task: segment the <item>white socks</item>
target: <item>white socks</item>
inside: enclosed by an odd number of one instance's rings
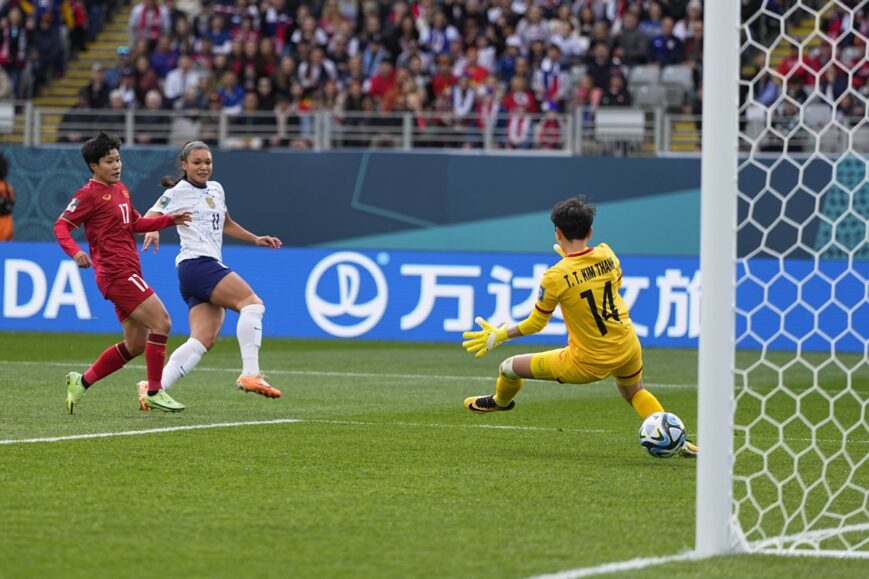
[[[237,326],[237,336],[240,348],[243,366],[243,375],[255,375],[260,373],[258,354],[262,339],[262,321],[265,310],[264,305],[252,304],[241,308]]]
[[[191,337],[171,354],[168,364],[164,367],[162,377],[162,385],[164,389],[168,389],[179,379],[187,375],[198,363],[207,352],[203,344],[194,338]]]

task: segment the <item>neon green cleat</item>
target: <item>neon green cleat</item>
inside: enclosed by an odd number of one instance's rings
[[[81,381],[82,377],[82,373],[71,372],[66,375],[67,393],[66,403],[68,414],[73,415],[75,405],[77,405],[84,395],[86,391]]]
[[[681,456],[688,458],[696,458],[699,452],[699,447],[690,441],[686,440],[683,445],[679,452]]]
[[[494,400],[494,395],[487,395],[489,396],[471,397],[467,398],[464,402],[464,406],[471,411],[478,413],[483,413],[499,411],[507,411],[512,410],[515,406],[515,401],[511,401],[507,406],[499,406]]]
[[[165,391],[162,389],[152,396],[146,395],[144,399],[148,408],[161,410],[167,412],[182,412],[186,407],[169,396]]]

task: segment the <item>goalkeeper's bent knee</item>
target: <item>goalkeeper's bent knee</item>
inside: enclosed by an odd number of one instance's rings
[[[502,362],[499,368],[500,375],[508,379],[513,380],[517,380],[521,378],[513,369],[513,361],[514,357],[511,356]]]

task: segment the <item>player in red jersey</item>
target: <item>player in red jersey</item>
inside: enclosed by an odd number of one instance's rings
[[[108,348],[84,374],[70,372],[67,376],[67,410],[71,414],[89,386],[119,369],[136,356],[145,353],[148,382],[147,403],[149,407],[171,412],[182,411],[185,407],[168,396],[161,387],[162,368],[165,357],[167,336],[171,326],[169,315],[160,299],[143,278],[134,233],[143,233],[190,222],[190,212],[180,212],[153,218],[143,218],[133,206],[128,190],[120,181],[122,165],[119,152],[122,142],[117,138],[101,132],[82,146],[82,155],[93,175],[92,179],[77,192],[54,226],[55,235],[63,250],[82,268],[93,266],[98,287],[105,298],[113,303],[124,333],[124,340]],[[71,230],[84,225],[90,253],[84,252],[70,235]]]

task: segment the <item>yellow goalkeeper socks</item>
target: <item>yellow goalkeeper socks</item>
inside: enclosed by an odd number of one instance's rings
[[[503,375],[499,375],[496,385],[496,392],[494,396],[495,403],[503,407],[508,406],[524,384],[524,379],[520,378],[516,379],[507,378]]]
[[[631,404],[643,420],[655,412],[661,412],[665,410],[654,395],[647,390],[641,389],[631,398]]]

